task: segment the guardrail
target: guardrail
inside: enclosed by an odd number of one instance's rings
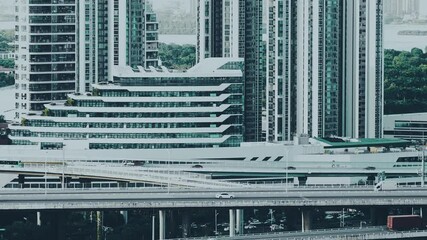
[[[326,229],[311,230],[304,232],[299,231],[279,232],[263,233],[259,233],[236,235],[235,237],[221,236],[196,237],[192,238],[185,238],[189,240],[223,239],[250,239],[254,237],[261,237],[265,240],[281,240],[285,238],[288,240],[300,240],[302,239],[306,240],[311,239],[378,239],[399,238],[418,237],[422,237],[427,236],[427,230],[422,230],[404,231],[396,232],[388,231],[385,226],[368,226],[361,228],[348,228]],[[372,232],[356,233],[359,231],[366,231],[369,230],[374,231],[377,230],[381,232]],[[184,238],[180,238],[170,239],[173,240],[184,240]],[[354,233],[344,233],[349,231],[354,231]]]

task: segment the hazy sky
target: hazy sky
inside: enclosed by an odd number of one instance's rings
[[[190,11],[190,4],[191,0],[151,0],[152,4],[153,2],[153,7],[156,9],[162,9],[179,7],[180,8],[183,10]]]

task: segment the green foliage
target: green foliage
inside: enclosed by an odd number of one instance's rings
[[[26,126],[28,121],[26,118],[22,118],[21,121],[21,126]]]
[[[0,66],[4,66],[2,67],[13,69],[15,67],[15,63],[13,59],[0,59]]]
[[[12,74],[0,73],[0,87],[3,87],[13,85],[15,84],[14,75]]]
[[[1,30],[3,31],[0,31],[0,52],[7,52],[13,50],[13,47],[8,44],[14,41],[14,33],[13,29],[12,31]]]
[[[412,113],[417,112],[427,112],[427,54],[420,49],[415,48],[410,51],[412,52],[391,50],[385,50],[384,62],[385,66],[385,80],[384,84],[385,112],[387,114]]]
[[[43,111],[43,116],[49,116],[50,110],[47,108],[46,107]]]
[[[194,45],[185,45],[167,44],[159,43],[159,53],[163,66],[172,69],[184,70],[190,68],[195,65],[196,59],[196,50]]]
[[[74,100],[72,98],[68,97],[67,98],[65,105],[68,106],[74,106]]]

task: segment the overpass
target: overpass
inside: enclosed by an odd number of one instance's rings
[[[161,192],[118,190],[107,190],[97,193],[73,190],[69,191],[56,190],[38,191],[19,190],[15,192],[5,192],[0,195],[0,210],[49,210],[62,209],[66,210],[103,209],[142,209],[146,208],[159,209],[190,208],[234,208],[257,207],[308,207],[377,206],[427,206],[427,189],[401,189],[397,191],[387,191],[379,192],[358,190],[354,191],[336,191],[332,190],[306,191],[291,191],[287,192],[276,189],[266,190],[250,189],[238,189],[234,191],[230,187],[228,192],[235,195],[235,199],[216,199],[215,194],[225,189],[208,191],[201,189],[195,192]]]
[[[55,164],[50,163],[26,164],[22,166],[12,166],[0,165],[0,173],[40,176],[60,177],[77,179],[82,178],[100,180],[130,182],[141,182],[162,185],[169,185],[183,187],[187,187],[224,188],[249,186],[237,182],[239,179],[241,182],[250,181],[253,179],[282,179],[283,181],[290,180],[297,176],[300,181],[306,181],[308,177],[367,177],[373,181],[379,172],[384,172],[387,177],[405,177],[414,179],[419,176],[421,170],[414,168],[392,168],[374,169],[352,168],[322,168],[306,167],[286,169],[275,167],[255,167],[249,164],[241,166],[228,165],[220,166],[218,164],[206,165],[196,168],[190,166],[174,165],[140,166],[125,166],[122,164],[110,164],[75,162],[64,164],[60,162],[55,162]],[[229,179],[227,181],[219,179]]]
[[[219,209],[229,209],[230,229],[237,229],[237,224],[243,220],[243,209],[257,207],[274,207],[299,208],[301,212],[302,226],[303,233],[310,230],[312,221],[311,217],[313,209],[317,207],[369,207],[375,211],[375,207],[393,206],[398,207],[427,207],[427,188],[401,188],[395,191],[374,192],[373,190],[344,188],[339,190],[333,189],[319,189],[315,191],[309,191],[303,188],[286,190],[275,188],[260,189],[254,188],[227,188],[228,192],[235,195],[235,199],[216,199],[215,194],[222,190],[195,188],[190,191],[186,189],[155,189],[151,190],[147,189],[140,190],[132,189],[106,189],[99,191],[90,190],[86,191],[76,190],[26,190],[0,191],[0,210],[32,210],[36,211],[91,210],[101,211],[109,209],[114,210],[149,209],[159,210],[159,239],[165,239],[166,220],[166,210],[204,208]],[[275,236],[265,235],[230,239],[283,239],[285,235],[279,235]],[[307,239],[307,235],[295,235],[295,239]],[[392,239],[402,235],[392,235],[380,239]],[[234,237],[236,232],[230,230],[230,236]],[[416,232],[427,237],[427,232]],[[378,213],[384,217],[387,213],[379,211]],[[324,236],[332,236],[326,232]],[[414,237],[416,235],[403,235]],[[368,239],[379,239],[377,238],[364,238]]]

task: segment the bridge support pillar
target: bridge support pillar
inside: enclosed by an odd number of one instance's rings
[[[102,240],[103,236],[103,228],[102,230],[103,222],[103,212],[101,211],[96,211],[96,222],[97,236],[96,240]]]
[[[189,211],[185,210],[183,210],[182,215],[182,237],[185,238],[189,237],[190,223],[190,215]]]
[[[298,177],[299,185],[301,186],[305,186],[307,181],[307,177]]]
[[[123,216],[124,222],[127,226],[128,220],[128,211],[124,210],[122,211],[120,211],[120,214]]]
[[[159,210],[159,240],[164,240],[165,238],[165,232],[166,234],[165,228],[165,224],[166,214],[165,210]]]
[[[308,209],[305,208],[301,209],[302,229],[302,232],[305,232],[311,230],[312,224],[312,213],[311,209]]]
[[[41,226],[42,224],[41,217],[41,213],[39,210],[36,214],[37,224],[37,226]]]
[[[236,222],[237,226],[236,229],[236,233],[240,235],[243,234],[244,224],[244,210],[242,209],[237,209],[236,212]]]
[[[234,237],[235,235],[236,226],[235,221],[236,219],[235,215],[235,211],[234,209],[230,209],[229,212],[229,235],[230,237]]]

